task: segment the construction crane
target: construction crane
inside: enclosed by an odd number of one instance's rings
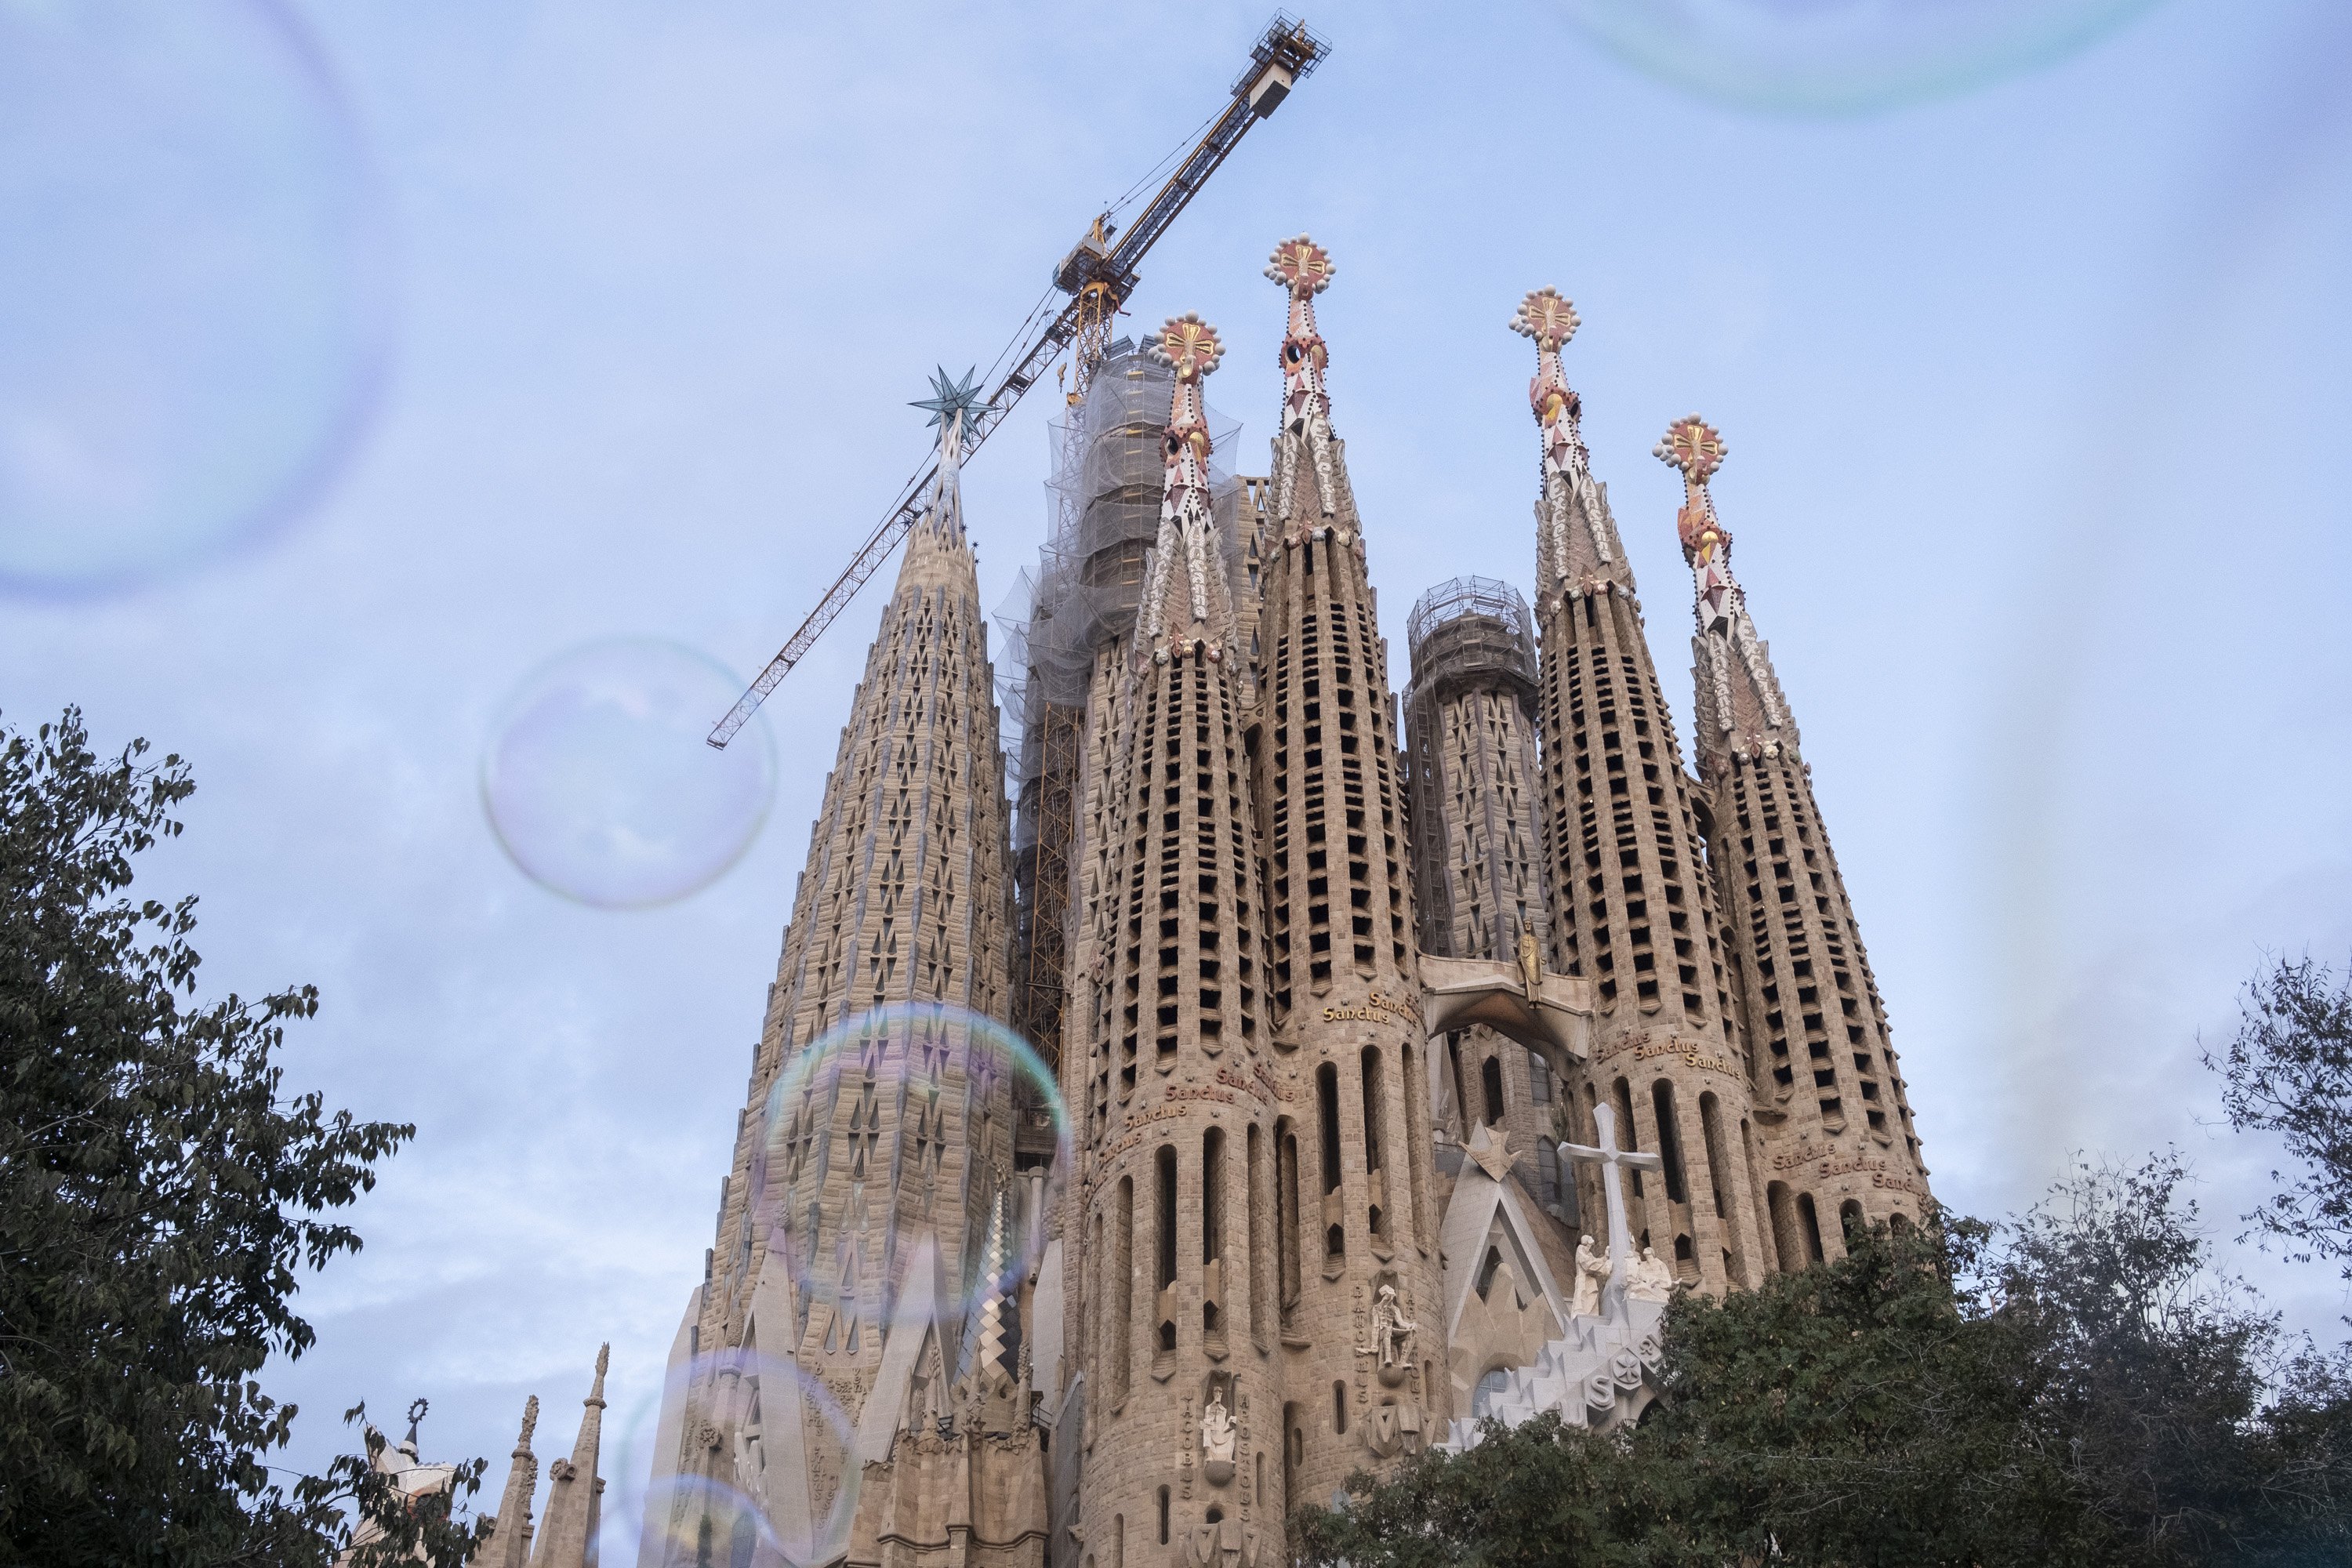
[[[1139,284],[1138,264],[1255,121],[1268,116],[1329,51],[1297,18],[1278,13],[1251,50],[1248,63],[1232,85],[1230,100],[1122,235],[1116,230],[1111,210],[1096,216],[1088,232],[1055,268],[1051,284],[1068,298],[1055,314],[1024,324],[1027,334],[1006,352],[1011,363],[961,433],[965,457],[975,451],[1064,350],[1073,351],[1067,396],[1072,405],[1081,400],[1106,348],[1113,319]],[[902,488],[891,507],[813,611],[708,737],[709,745],[723,749],[919,520],[939,468],[934,456]]]

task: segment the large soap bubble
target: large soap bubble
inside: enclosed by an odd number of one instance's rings
[[[373,401],[390,329],[381,208],[349,114],[312,45],[278,5],[259,0],[177,0],[165,4],[0,0],[0,585],[33,592],[89,592],[169,574],[262,537],[302,512],[344,460]]]
[[[763,720],[754,720],[721,752],[704,743],[710,725],[739,697],[743,684],[720,665],[685,646],[655,638],[614,638],[583,646],[550,662],[523,683],[499,722],[484,761],[482,786],[489,820],[500,842],[526,874],[561,894],[600,908],[635,908],[662,904],[693,893],[714,880],[741,856],[763,822],[776,784],[772,742]]]
[[[959,1237],[960,1267],[937,1282],[944,1309],[961,1317],[992,1296],[1014,1294],[1040,1260],[1048,1237],[1042,1227],[1073,1161],[1071,1123],[1053,1071],[1017,1033],[992,1019],[945,1004],[912,1003],[873,1008],[850,1018],[795,1051],[768,1089],[752,1180],[771,1258],[782,1255],[803,1298],[822,1300],[859,1294],[876,1260],[886,1257],[898,1194],[920,1209],[923,1182],[946,1182],[950,1151],[980,1168],[1028,1165],[995,1194],[981,1180],[967,1184],[970,1227]],[[879,1194],[831,1225],[804,1206],[828,1173],[854,1173],[863,1158]],[[899,1257],[911,1250],[912,1234],[900,1223]],[[958,1191],[946,1188],[936,1196],[951,1203]]]
[[[603,1509],[604,1561],[652,1560],[666,1563],[778,1563],[804,1568],[837,1561],[847,1545],[859,1502],[864,1467],[856,1459],[856,1422],[821,1380],[785,1358],[743,1348],[706,1352],[669,1370],[660,1399],[645,1401],[608,1436],[613,1442],[614,1489]],[[665,1433],[663,1415],[675,1416],[676,1427]],[[706,1433],[720,1439],[716,1447],[703,1441]]]
[[[2015,70],[2042,64],[2073,52],[2156,4],[2158,0],[1561,0],[1570,16],[1633,64],[1676,85],[1747,107],[1801,113],[1853,113],[1961,91]]]

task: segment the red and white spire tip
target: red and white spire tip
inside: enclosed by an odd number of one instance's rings
[[[1702,633],[1725,629],[1739,610],[1739,591],[1727,563],[1732,537],[1717,518],[1707,485],[1729,451],[1719,432],[1695,414],[1671,423],[1653,454],[1682,473],[1686,495],[1677,516],[1677,531],[1685,556],[1694,574],[1696,616]]]
[[[1317,481],[1319,518],[1327,522],[1336,514],[1336,472],[1327,376],[1328,347],[1319,334],[1313,307],[1313,298],[1328,287],[1337,270],[1328,251],[1303,234],[1276,244],[1263,275],[1285,288],[1288,300],[1286,330],[1278,353],[1283,377],[1283,404],[1277,428],[1273,510],[1276,519],[1287,524],[1295,510],[1301,477],[1310,468]]]
[[[1193,312],[1168,319],[1147,348],[1149,357],[1174,371],[1170,417],[1163,442],[1164,475],[1160,531],[1146,591],[1142,624],[1146,640],[1156,640],[1164,629],[1163,608],[1168,575],[1181,556],[1188,579],[1188,618],[1197,626],[1210,616],[1209,583],[1214,547],[1214,520],[1210,458],[1213,446],[1202,395],[1202,381],[1215,370],[1225,351],[1216,330]],[[1155,656],[1165,659],[1163,647]]]

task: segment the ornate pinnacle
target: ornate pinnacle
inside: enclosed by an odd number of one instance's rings
[[[1275,247],[1264,276],[1284,286],[1294,297],[1316,295],[1328,288],[1337,270],[1327,250],[1303,233]]]
[[[1653,454],[1683,472],[1688,482],[1704,486],[1727,457],[1727,447],[1718,432],[1695,413],[1672,423]]]
[[[931,376],[934,395],[929,399],[915,400],[908,405],[932,412],[929,424],[960,433],[969,430],[979,416],[988,411],[989,405],[980,394],[976,384],[976,367],[968,370],[959,381],[940,366]]]
[[[1189,312],[1168,320],[1148,351],[1150,358],[1173,369],[1180,382],[1194,381],[1215,371],[1224,348],[1214,328],[1202,320],[1197,312]]]
[[[1581,322],[1570,301],[1549,286],[1528,293],[1509,323],[1512,330],[1537,342],[1538,348],[1558,351],[1572,338]]]
[[[1686,560],[1697,564],[1712,561],[1719,552],[1727,554],[1731,537],[1719,522],[1706,488],[1709,479],[1727,458],[1728,448],[1719,433],[1695,413],[1671,424],[1663,438],[1654,448],[1654,455],[1682,472],[1685,485],[1685,501],[1677,516],[1677,531]]]

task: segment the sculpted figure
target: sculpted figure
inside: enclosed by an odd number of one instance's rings
[[[1575,1274],[1570,1310],[1573,1316],[1600,1316],[1601,1289],[1612,1272],[1610,1258],[1596,1245],[1593,1237],[1588,1234],[1581,1237],[1575,1257]]]
[[[1676,1283],[1670,1265],[1657,1257],[1653,1247],[1644,1247],[1640,1258],[1630,1265],[1627,1295],[1633,1299],[1663,1302],[1671,1299]]]
[[[1235,1449],[1235,1424],[1220,1391],[1213,1394],[1202,1415],[1202,1441],[1204,1457],[1211,1460],[1233,1460]]]
[[[1380,1287],[1377,1299],[1371,1312],[1371,1343],[1360,1348],[1368,1352],[1376,1354],[1382,1367],[1395,1366],[1403,1359],[1405,1343],[1419,1325],[1403,1316],[1394,1286],[1384,1284]]]

